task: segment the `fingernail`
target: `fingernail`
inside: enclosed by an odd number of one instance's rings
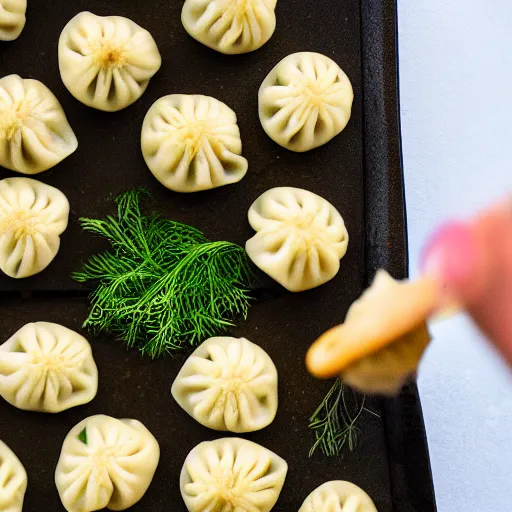
[[[423,272],[438,279],[446,290],[451,290],[455,291],[469,281],[477,264],[477,244],[471,226],[462,222],[454,221],[445,224],[438,229],[428,242],[422,254],[420,265]]]

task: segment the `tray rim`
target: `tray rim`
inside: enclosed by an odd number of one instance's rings
[[[408,278],[408,253],[406,203],[404,181],[400,115],[398,25],[397,0],[361,0],[361,22],[363,85],[363,134],[365,191],[366,241],[365,253],[366,274],[369,284],[378,268],[384,268],[398,279]],[[437,510],[426,432],[417,384],[412,383],[405,387],[397,399],[383,399],[381,407],[383,415],[388,452],[393,510],[397,512],[433,512]],[[386,205],[382,205],[382,186],[386,187]]]

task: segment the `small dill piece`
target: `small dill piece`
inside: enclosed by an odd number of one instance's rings
[[[345,448],[352,451],[356,448],[361,431],[358,425],[363,411],[373,412],[365,408],[366,397],[345,386],[340,379],[337,379],[319,406],[310,418],[309,428],[315,432],[315,441],[309,453],[310,458],[318,448],[323,454],[330,457],[340,455]]]
[[[87,435],[87,431],[85,427],[79,434],[78,436],[78,440],[79,440],[85,444],[87,445],[88,443]]]
[[[252,276],[249,260],[243,248],[231,242],[211,242],[196,228],[154,215],[143,215],[140,206],[141,200],[149,195],[146,189],[124,193],[117,198],[117,216],[104,219],[81,219],[82,229],[109,240],[111,250],[91,257],[80,271],[72,276],[79,282],[93,281],[97,287],[91,295],[91,311],[84,324],[95,333],[108,332],[125,341],[129,347],[136,347],[144,354],[154,358],[189,345],[197,345],[205,339],[223,332],[239,318],[246,318],[251,298],[249,292]]]

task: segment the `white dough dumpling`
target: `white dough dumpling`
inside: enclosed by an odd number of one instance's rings
[[[79,146],[75,135],[58,100],[44,84],[36,80],[30,79],[23,79],[17,75],[10,75],[0,79],[0,165],[8,169],[25,174],[36,174],[55,166],[75,151]]]
[[[98,385],[98,373],[90,345],[86,339],[78,333],[58,324],[46,322],[28,323],[15,333],[10,339],[0,346],[0,396],[19,409],[42,412],[57,413],[89,402],[96,396]]]
[[[187,456],[181,473],[180,482],[181,493],[189,512],[221,511],[246,512],[269,512],[277,502],[287,474],[288,466],[283,459],[271,451],[255,443],[239,438],[225,438],[198,444]]]
[[[24,498],[27,486],[27,474],[22,464],[16,455],[10,449],[7,445],[0,440],[0,511],[5,512],[22,512]]]
[[[427,277],[421,277],[413,281],[397,281],[381,268],[377,273],[371,286],[352,304],[347,313],[345,322],[327,331],[310,347],[306,359],[308,370],[317,378],[328,378],[340,375],[345,384],[363,393],[397,395],[408,380],[415,375],[423,355],[431,340],[426,323],[434,311],[438,300],[440,287],[437,280]]]
[[[173,384],[172,389],[173,397],[184,410],[204,426],[215,430],[242,433],[259,430],[269,425],[275,419],[278,404],[277,371],[271,359],[263,349],[244,338],[215,337],[207,340],[188,358]]]
[[[82,12],[74,17],[65,27],[60,37],[58,50],[60,73],[65,86],[76,99],[88,106],[101,110],[111,112],[126,108],[140,98],[146,89],[150,80],[161,67],[161,57],[155,41],[149,32],[127,18],[116,16],[101,17],[88,12]]]
[[[0,0],[0,41],[11,41],[17,39],[21,33],[25,25],[26,21],[27,0]]]
[[[251,52],[259,48],[269,40],[275,31],[276,25],[275,11],[277,0],[186,0],[182,12],[182,22],[186,30],[194,39],[215,50],[227,54],[239,54]]]
[[[0,269],[9,276],[15,278],[25,278],[41,272],[50,264],[57,254],[60,246],[60,236],[67,228],[69,213],[69,203],[65,195],[57,189],[36,180],[27,178],[7,178],[0,181]]]
[[[141,147],[144,158],[150,170],[163,185],[176,192],[195,192],[214,188],[238,182],[245,176],[248,168],[248,161],[241,156],[242,146],[236,115],[228,106],[211,96],[175,94],[163,97],[156,101],[149,110],[144,120],[141,136]]]
[[[289,55],[276,65],[262,83],[259,92],[259,112],[260,120],[265,131],[276,143],[292,151],[305,152],[325,144],[341,132],[346,126],[350,118],[354,95],[350,80],[344,72],[331,58],[318,53],[302,52]]]
[[[317,488],[308,496],[299,510],[299,512],[377,512],[375,505],[367,493],[353,483],[345,481],[331,481],[325,483]]]
[[[246,244],[246,250],[250,258],[258,267],[283,286],[293,292],[304,291],[324,284],[336,275],[340,267],[340,261],[347,251],[349,237],[342,217],[333,205],[323,198],[306,190],[290,187],[278,187],[269,190],[261,195],[251,206],[248,213],[249,223],[256,233]]]
[[[150,485],[159,462],[160,452],[158,442],[145,426],[137,420],[129,419],[117,419],[104,415],[90,416],[78,424],[70,431],[64,442],[55,474],[56,485],[62,502],[68,512],[92,512],[106,508],[118,511],[130,508],[142,498]]]

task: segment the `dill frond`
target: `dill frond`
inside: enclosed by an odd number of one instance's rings
[[[354,391],[342,383],[341,379],[337,379],[322,402],[310,418],[309,428],[315,432],[315,441],[309,453],[310,458],[319,447],[325,456],[339,456],[345,448],[352,451],[356,448],[361,431],[358,425],[361,415],[365,411],[376,414],[365,408],[366,397]]]
[[[138,348],[141,352],[154,358],[189,345],[195,345],[226,330],[236,319],[246,318],[251,298],[249,292],[252,275],[250,264],[244,249],[231,242],[211,242],[196,228],[154,215],[145,216],[140,209],[141,200],[148,196],[148,192],[143,189],[124,193],[117,198],[117,216],[104,219],[81,219],[82,229],[109,240],[111,250],[91,257],[80,271],[72,276],[79,282],[95,281],[96,289],[90,296],[91,311],[84,325],[96,333],[108,332],[125,341],[128,346]]]

